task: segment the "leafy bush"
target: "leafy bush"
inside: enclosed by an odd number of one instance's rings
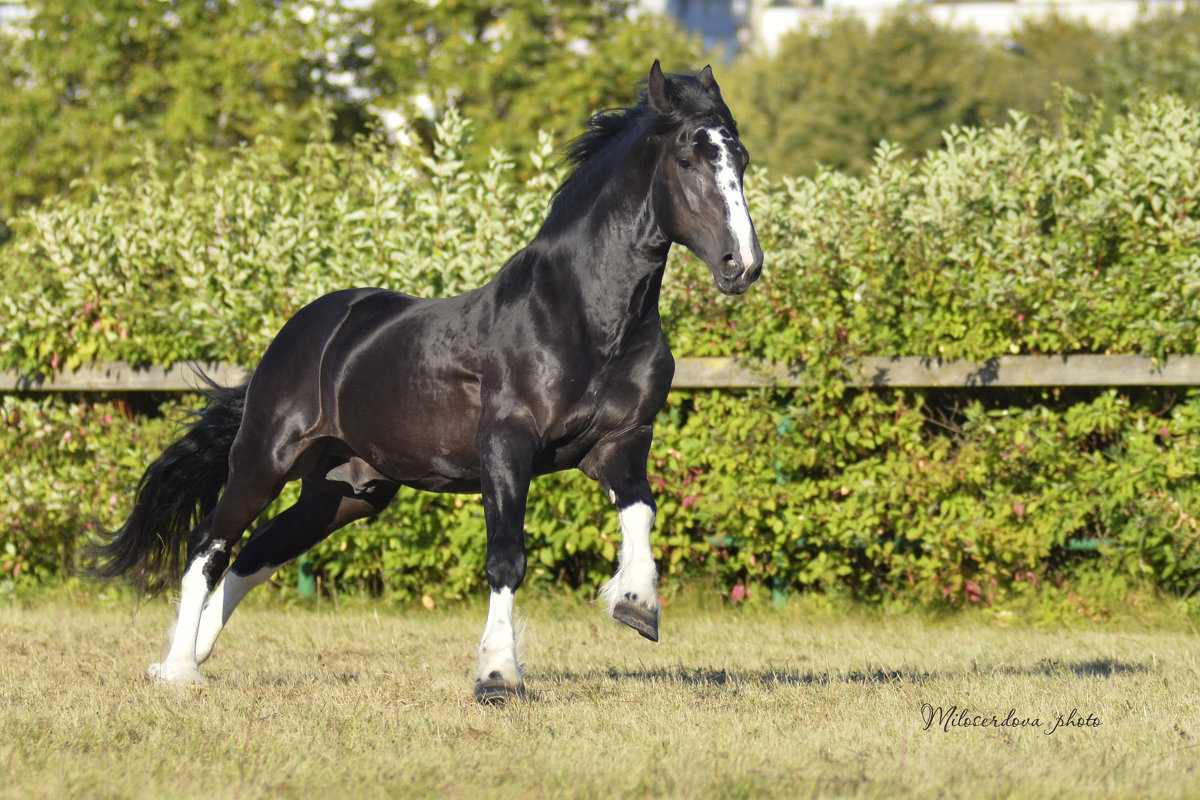
[[[946,134],[946,148],[909,163],[890,144],[879,147],[874,171],[863,180],[826,170],[810,179],[771,180],[760,170],[748,176],[747,191],[767,257],[768,278],[748,298],[722,298],[711,285],[704,267],[679,247],[664,288],[664,322],[678,355],[744,354],[779,361],[866,354],[989,357],[1011,353],[1140,352],[1155,355],[1196,352],[1200,334],[1200,112],[1171,98],[1145,102],[1103,135],[1096,120],[1066,115],[1059,129],[1046,129],[1021,116],[993,131],[954,127]],[[470,127],[452,113],[440,127],[433,159],[418,148],[391,150],[370,139],[351,152],[314,139],[295,167],[288,167],[269,139],[214,175],[193,161],[168,184],[148,153],[143,179],[127,187],[103,187],[84,201],[55,199],[17,219],[18,238],[0,251],[0,366],[50,371],[91,359],[169,364],[182,359],[229,359],[251,365],[284,321],[302,304],[329,290],[352,285],[384,285],[420,295],[455,293],[477,285],[535,234],[558,174],[547,164],[553,145],[546,135],[532,157],[538,172],[519,183],[511,159],[497,152],[486,171],[468,170],[463,158]]]
[[[275,140],[263,140],[214,177],[200,158],[182,166],[173,182],[164,181],[152,152],[145,154],[142,179],[121,187],[102,187],[84,203],[59,198],[22,217],[33,229],[0,253],[6,267],[2,356],[4,363],[27,369],[68,366],[99,358],[170,364],[185,358],[232,359],[251,365],[285,320],[315,296],[350,285],[385,285],[423,295],[458,293],[485,281],[493,269],[533,235],[553,178],[543,172],[522,186],[513,178],[513,161],[499,154],[482,174],[466,170],[462,154],[468,141],[464,123],[452,112],[443,124],[434,159],[411,147],[395,155],[375,140],[351,151],[318,139],[311,142],[293,168],[287,165]],[[552,149],[547,136],[533,157],[540,162]]]
[[[875,169],[863,180],[824,170],[811,179],[757,185],[751,201],[774,272],[750,304],[720,306],[727,311],[714,327],[733,326],[738,334],[693,352],[742,349],[770,359],[788,361],[800,356],[905,355],[986,358],[1012,353],[1196,353],[1200,307],[1200,200],[1200,112],[1171,98],[1147,102],[1102,135],[1095,120],[1077,122],[1069,113],[1061,128],[1045,130],[1019,114],[1006,126],[992,130],[952,128],[943,148],[914,163],[899,158],[897,149],[886,144],[878,150]],[[672,305],[675,324],[687,324],[683,307]]]
[[[166,403],[159,414],[135,417],[124,402],[92,403],[52,397],[38,399],[7,396],[0,403],[0,527],[4,549],[0,556],[0,585],[18,582],[46,582],[64,578],[76,566],[77,550],[85,534],[100,525],[113,529],[128,512],[128,494],[147,465],[168,442],[175,426],[167,418],[180,416],[179,402]]]
[[[739,598],[806,587],[904,604],[991,604],[1049,589],[1069,598],[1081,588],[1115,595],[1140,586],[1191,596],[1200,580],[1195,463],[1200,439],[1200,394],[1159,390],[860,391],[841,382],[841,357],[870,354],[983,359],[1008,353],[1141,352],[1156,355],[1197,352],[1200,285],[1196,198],[1200,196],[1200,113],[1175,99],[1148,100],[1104,134],[1097,119],[1067,111],[1056,130],[1019,117],[996,130],[951,129],[944,149],[913,163],[883,145],[865,179],[825,170],[809,180],[750,175],[747,192],[768,260],[766,276],[745,298],[719,296],[694,257],[680,252],[669,266],[662,304],[664,324],[678,356],[722,354],[792,363],[810,379],[804,390],[675,391],[659,418],[651,469],[661,507],[655,549],[667,585],[680,577],[711,575]],[[548,138],[532,156],[539,171],[522,184],[501,154],[481,173],[464,167],[465,124],[452,115],[439,129],[436,158],[367,141],[350,153],[314,140],[295,168],[285,166],[266,139],[216,174],[189,163],[166,185],[152,163],[136,186],[102,189],[83,201],[57,200],[20,218],[15,242],[0,251],[0,365],[48,371],[89,359],[167,363],[186,358],[252,361],[295,308],[330,288],[377,283],[426,295],[459,292],[482,281],[534,234],[558,175],[546,166]],[[6,460],[4,525],[15,532],[1,567],[12,581],[61,575],[88,520],[113,525],[141,468],[165,441],[178,414],[129,421],[114,402],[6,398],[0,447]],[[403,493],[380,519],[351,527],[318,547],[319,571],[336,586],[458,597],[483,582],[483,521],[475,498]],[[560,581],[590,590],[609,574],[618,536],[615,517],[598,488],[574,473],[539,479],[531,494],[527,526],[532,584]],[[1090,614],[1104,610],[1085,598],[1076,604]]]

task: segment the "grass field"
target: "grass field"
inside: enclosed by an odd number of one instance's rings
[[[528,702],[500,709],[480,708],[472,701],[470,676],[485,609],[472,605],[434,611],[360,602],[287,608],[268,595],[238,610],[206,669],[210,683],[200,690],[150,684],[142,672],[164,650],[172,609],[163,601],[142,606],[58,597],[0,608],[0,798],[26,798],[485,797],[1200,797],[1200,637],[1185,624],[1150,627],[1132,622],[1061,629],[1002,628],[985,619],[837,615],[800,608],[734,610],[704,599],[680,600],[665,607],[660,645],[604,621],[599,610],[573,599],[531,601],[522,611]],[[1072,712],[1099,725],[1053,727]],[[994,715],[1001,726],[966,726]]]

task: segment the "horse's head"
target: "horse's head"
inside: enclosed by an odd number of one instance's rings
[[[708,66],[695,76],[664,75],[656,59],[648,77],[645,97],[664,139],[655,191],[656,210],[671,240],[683,244],[710,266],[718,289],[725,294],[743,294],[761,273],[763,256],[744,196],[742,182],[750,157],[738,138],[736,126]]]

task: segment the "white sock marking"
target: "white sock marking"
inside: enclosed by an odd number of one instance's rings
[[[618,557],[618,571],[602,588],[601,593],[610,615],[613,607],[628,594],[632,596],[631,601],[657,612],[657,573],[650,542],[650,536],[656,515],[650,506],[643,503],[635,503],[619,511],[622,541]]]
[[[212,554],[206,552],[194,559],[182,578],[180,602],[171,645],[165,658],[161,663],[149,665],[148,674],[152,677],[179,684],[202,683],[203,679],[199,674],[196,650],[197,635],[203,607],[208,594],[207,580],[203,574]]]
[[[517,644],[513,621],[514,595],[511,589],[505,588],[491,594],[487,620],[479,647],[476,680],[489,680],[492,672],[499,672],[503,679],[514,687],[523,685],[520,665],[516,656]]]
[[[198,662],[203,663],[210,655],[217,639],[236,607],[249,591],[267,581],[274,574],[276,567],[267,566],[248,576],[241,576],[231,569],[209,597],[202,610],[196,643],[196,653]]]

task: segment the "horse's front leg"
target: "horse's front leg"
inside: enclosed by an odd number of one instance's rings
[[[523,581],[526,569],[524,521],[528,491],[532,472],[532,448],[529,437],[516,426],[490,423],[482,425],[477,439],[481,460],[481,478],[487,537],[486,573],[490,590],[489,612],[479,647],[474,691],[477,701],[484,704],[502,704],[513,699],[523,699],[525,690],[520,662],[517,657],[513,615],[514,593]]]
[[[612,618],[631,627],[647,639],[657,642],[660,613],[657,591],[657,571],[650,543],[650,535],[655,521],[656,509],[645,470],[652,437],[652,428],[646,424],[617,439],[598,444],[580,466],[583,471],[602,485],[617,509],[622,535],[617,571],[601,589],[600,593]]]

